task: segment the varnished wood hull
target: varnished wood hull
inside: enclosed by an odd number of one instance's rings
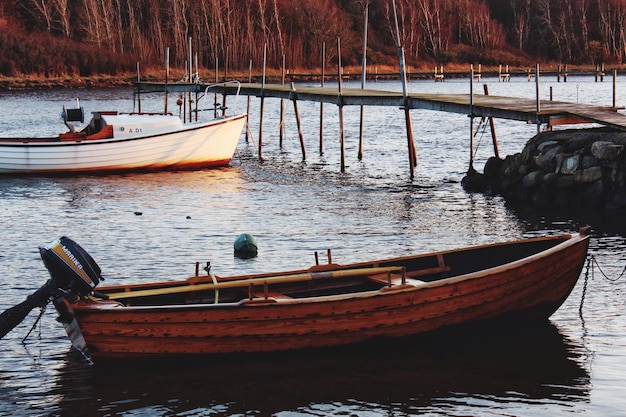
[[[353,344],[379,338],[409,336],[444,328],[489,320],[511,318],[526,320],[545,320],[561,306],[577,282],[587,254],[588,236],[578,235],[538,238],[432,254],[347,265],[327,266],[328,270],[337,271],[358,268],[401,266],[406,267],[406,283],[390,275],[353,274],[351,281],[380,279],[382,285],[361,291],[315,296],[311,292],[302,297],[282,297],[292,284],[275,285],[281,292],[272,297],[272,286],[257,289],[258,297],[248,287],[248,295],[235,302],[150,305],[140,298],[116,301],[84,300],[75,303],[65,302],[61,312],[74,319],[73,345],[84,349],[85,345],[93,357],[124,357],[128,356],[280,351]],[[150,289],[157,292],[164,288],[199,283],[199,276],[186,281],[161,285],[110,287],[100,289],[109,293]],[[260,274],[255,276],[218,278],[220,282],[234,282],[242,278],[269,279],[275,274]],[[339,278],[319,279],[328,294]],[[317,277],[305,284],[314,288]],[[77,326],[85,340],[76,337]],[[207,300],[211,299],[212,291],[204,295]],[[303,273],[307,271],[291,271],[287,274]],[[411,276],[425,281],[414,281]]]

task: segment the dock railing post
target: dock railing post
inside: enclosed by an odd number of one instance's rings
[[[259,159],[262,160],[262,151],[263,129],[264,107],[264,95],[265,81],[266,59],[267,43],[265,43],[263,52],[262,75],[262,81],[260,103],[260,115],[259,130],[258,151]]]
[[[341,172],[344,173],[345,171],[345,155],[344,132],[344,123],[342,91],[342,74],[341,51],[341,47],[340,38],[337,38],[337,45],[338,67],[338,96],[339,116],[340,142],[341,164]]]
[[[614,69],[613,72],[613,110],[617,111],[617,103],[616,99],[617,89],[617,69]]]
[[[537,133],[540,133],[541,129],[540,116],[541,107],[540,98],[540,82],[539,77],[540,79],[539,68],[539,64],[536,64],[535,69],[535,73],[536,95],[536,115]]]
[[[251,95],[247,95],[247,100],[246,124],[245,139],[246,143],[248,143],[251,134],[250,129],[249,122],[249,118],[251,103]],[[252,59],[250,59],[249,64],[249,73],[248,82],[251,83],[252,81]],[[216,71],[216,75],[217,77],[217,73]]]
[[[494,117],[490,116],[489,115],[488,120],[489,120],[492,139],[492,140],[494,151],[494,156],[499,159],[500,158],[495,127]],[[484,83],[483,88],[484,86],[484,93],[487,97],[489,94],[488,85]]]
[[[320,104],[320,126],[319,131],[320,129],[319,144],[319,151],[320,155],[323,155],[323,146],[324,138],[323,140],[324,124],[324,104],[322,101]],[[322,67],[321,65],[322,70],[321,77],[321,88],[324,88],[325,84],[325,53],[326,45],[323,41],[322,48]]]
[[[164,109],[164,114],[168,114],[168,94],[169,72],[169,47],[165,47],[165,88]]]
[[[283,140],[285,132],[285,104],[284,99],[280,99],[280,112],[279,135],[279,148],[282,148],[283,144]],[[285,85],[285,57],[283,54],[282,59],[282,80],[281,85]]]
[[[474,138],[474,126],[473,103],[473,93],[474,73],[473,64],[470,64],[470,85],[469,106],[470,128],[470,153],[468,173],[474,170],[473,165],[473,160]]]
[[[405,66],[404,51],[401,45],[400,35],[395,0],[392,0],[396,35],[395,39],[398,50],[400,71],[403,95],[403,105],[405,113],[405,118],[407,129],[407,137],[410,168],[410,178],[413,179],[415,167],[417,163],[417,154],[413,138],[412,124],[410,116],[410,112],[408,104],[407,87],[407,83]]]
[[[301,125],[301,119],[300,114],[297,103],[297,98],[295,86],[294,82],[292,80],[290,94],[292,98],[294,106],[294,109],[298,131],[302,154],[303,161],[306,160],[306,153],[304,141],[303,133]]]
[[[363,46],[362,67],[361,84],[361,88],[364,90],[366,86],[367,48],[367,41],[368,19],[368,13],[369,3],[364,1],[364,23]],[[358,159],[362,161],[363,153],[363,147],[364,125],[364,105],[360,105],[360,121],[359,136]]]

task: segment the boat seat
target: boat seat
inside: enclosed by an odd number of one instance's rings
[[[368,276],[368,279],[377,283],[388,286],[391,282],[391,286],[402,285],[402,274],[378,274]],[[407,275],[405,275],[404,285],[405,284],[416,286],[426,283],[424,281],[412,278]]]
[[[253,293],[252,296],[255,299],[261,299],[272,298],[277,300],[280,299],[291,299],[293,298],[282,293],[274,291],[270,291],[266,292],[262,290]]]
[[[443,278],[447,277],[447,273],[452,269],[447,264],[446,266],[442,254],[437,254],[438,267],[427,268],[405,272],[405,283],[411,285],[419,285],[426,282],[415,278],[428,275],[437,274],[441,274],[442,279]],[[388,285],[391,281],[391,285],[402,285],[402,278],[401,274],[391,274],[389,277],[388,274],[378,274],[367,277],[376,282]]]

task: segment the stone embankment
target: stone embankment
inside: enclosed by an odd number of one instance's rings
[[[540,133],[528,142],[521,153],[507,156],[504,160],[493,157],[488,160],[484,168],[484,174],[470,173],[464,178],[462,184],[468,190],[485,192],[504,196],[508,202],[523,203],[545,208],[564,209],[586,208],[626,210],[626,164],[624,153],[626,142],[626,132],[619,132],[603,128],[596,129],[575,129]]]

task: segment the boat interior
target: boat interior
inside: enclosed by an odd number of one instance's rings
[[[305,270],[237,276],[219,277],[212,275],[199,275],[197,263],[195,276],[183,281],[103,287],[97,287],[96,297],[116,300],[126,306],[146,306],[243,303],[273,303],[305,298],[359,293],[369,291],[394,291],[480,271],[510,263],[542,252],[564,242],[570,236],[553,236],[555,237],[530,239],[501,244],[478,246],[460,250],[439,252],[431,254],[396,258],[378,261],[344,265],[332,263],[317,265]]]

